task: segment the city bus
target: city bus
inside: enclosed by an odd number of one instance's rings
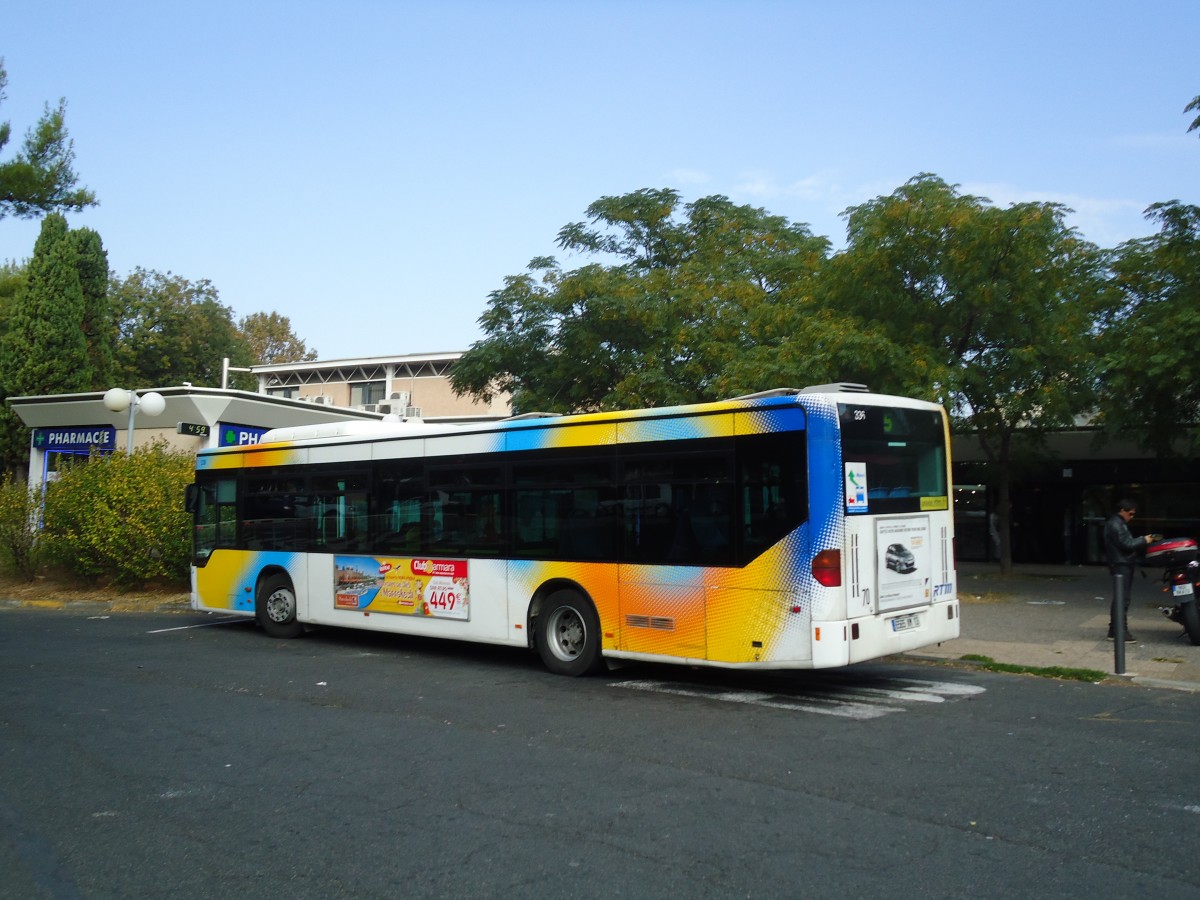
[[[194,524],[192,608],[254,617],[267,635],[290,639],[312,626],[337,626],[530,648],[557,674],[580,675],[605,670],[610,659],[740,668],[800,669],[844,666],[953,639],[959,635],[947,415],[936,403],[870,393],[864,386],[840,384],[777,390],[697,405],[569,415],[531,413],[489,423],[352,422],[274,429],[256,445],[202,450],[187,497]]]

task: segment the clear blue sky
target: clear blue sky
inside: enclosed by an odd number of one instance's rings
[[[679,189],[687,201],[717,193],[808,225],[840,247],[846,234],[840,213],[928,171],[1000,205],[1027,200],[1058,201],[1076,210],[1070,221],[1090,240],[1106,247],[1153,232],[1142,211],[1157,200],[1199,203],[1200,143],[1182,110],[1200,91],[1200,2],[1029,1],[847,2],[513,0],[509,2],[331,2],[79,3],[10,3],[0,18],[0,48],[10,79],[0,117],[14,126],[6,160],[47,103],[65,97],[77,171],[102,204],[69,219],[101,233],[113,269],[122,277],[138,266],[212,282],[236,315],[277,310],[323,359],[467,349],[490,294],[537,255],[556,254],[555,234],[597,198],[649,187]],[[38,226],[9,218],[0,221],[0,259],[28,258]]]

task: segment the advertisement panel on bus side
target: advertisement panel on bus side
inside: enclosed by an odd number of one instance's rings
[[[355,556],[336,556],[334,562],[334,609],[398,615],[421,616],[470,621],[470,597],[467,559],[447,560],[428,558],[386,558]]]

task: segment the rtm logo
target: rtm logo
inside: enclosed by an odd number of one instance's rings
[[[936,598],[953,594],[953,583],[942,583],[934,586],[933,595]]]

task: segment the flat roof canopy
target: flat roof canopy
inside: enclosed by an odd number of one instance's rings
[[[380,421],[382,417],[376,413],[331,406],[238,390],[189,387],[185,386],[137,390],[139,395],[154,391],[162,395],[167,404],[164,412],[156,417],[137,416],[136,425],[142,428],[167,428],[177,421],[211,425],[224,422],[271,428],[352,420]],[[111,412],[103,403],[104,392],[14,397],[6,401],[27,428],[66,427],[84,425],[109,425],[123,429],[128,426],[128,412]]]

